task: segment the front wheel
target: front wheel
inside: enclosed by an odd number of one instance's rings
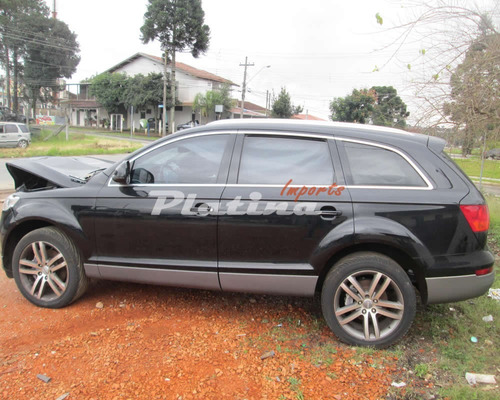
[[[21,149],[26,149],[28,146],[28,141],[23,139],[18,141],[18,147],[23,148]]]
[[[407,274],[395,261],[381,254],[368,252],[363,252],[347,256],[334,265],[328,274],[323,285],[321,297],[322,309],[326,322],[339,339],[351,345],[368,346],[382,348],[392,345],[403,337],[410,328],[416,312],[416,297],[414,288]]]
[[[88,284],[88,279],[85,274],[79,253],[73,243],[64,233],[53,227],[45,227],[26,234],[19,242],[14,250],[12,263],[14,279],[20,291],[26,299],[38,306],[50,308],[60,308],[68,305],[83,294]]]

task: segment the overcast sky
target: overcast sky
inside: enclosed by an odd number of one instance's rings
[[[278,93],[283,86],[287,88],[294,104],[303,106],[310,114],[326,119],[329,114],[329,103],[333,98],[349,94],[353,89],[381,85],[394,85],[413,112],[413,95],[408,83],[418,71],[403,68],[405,60],[417,57],[421,44],[415,42],[400,50],[398,57],[388,62],[394,49],[383,49],[391,40],[392,33],[386,29],[408,19],[415,10],[403,5],[409,2],[385,0],[202,0],[206,21],[211,30],[210,48],[206,54],[195,59],[189,54],[178,54],[178,60],[228,79],[241,86],[243,79],[243,67],[239,66],[247,57],[255,66],[248,69],[248,100],[264,106],[267,90]],[[140,39],[140,31],[148,0],[57,0],[58,18],[64,21],[77,34],[81,52],[81,61],[77,71],[68,82],[75,83],[111,67],[137,52],[142,52],[159,56],[161,52],[158,42],[143,45]],[[384,26],[377,25],[376,12],[384,18]],[[241,88],[233,91],[233,96],[241,99]],[[54,0],[46,0],[51,8]],[[381,69],[373,73],[376,66]]]

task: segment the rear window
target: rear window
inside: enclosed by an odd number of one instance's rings
[[[348,142],[344,142],[344,146],[348,161],[350,170],[350,180],[349,184],[353,185],[376,186],[383,186],[426,187],[427,185],[423,179],[408,161],[396,152],[380,147],[362,144]]]
[[[26,125],[19,125],[20,130],[24,133],[28,133],[29,131],[29,130]]]

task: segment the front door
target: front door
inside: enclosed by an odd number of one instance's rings
[[[228,166],[234,138],[228,134],[215,134],[211,135],[174,139],[140,155],[131,160],[131,183],[125,186],[112,181],[101,190],[96,205],[96,236],[98,253],[96,262],[101,277],[109,279],[122,279],[148,283],[215,289],[220,289],[217,274],[217,251],[216,240],[217,214],[209,211],[216,209],[226,181]]]

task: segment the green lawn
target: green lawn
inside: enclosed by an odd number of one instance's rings
[[[133,142],[126,140],[113,139],[96,136],[87,135],[82,133],[70,133],[69,140],[66,141],[64,132],[60,133],[59,136],[50,138],[47,142],[41,139],[50,134],[50,130],[42,130],[40,137],[33,136],[31,145],[27,149],[13,148],[0,148],[0,158],[11,158],[41,156],[71,156],[128,153],[142,147],[142,143]]]
[[[469,159],[453,158],[454,162],[462,168],[467,175],[472,176],[478,177],[480,175],[481,161],[479,158],[467,158]],[[492,160],[485,160],[483,173],[483,177],[498,179],[500,179],[500,161]]]

